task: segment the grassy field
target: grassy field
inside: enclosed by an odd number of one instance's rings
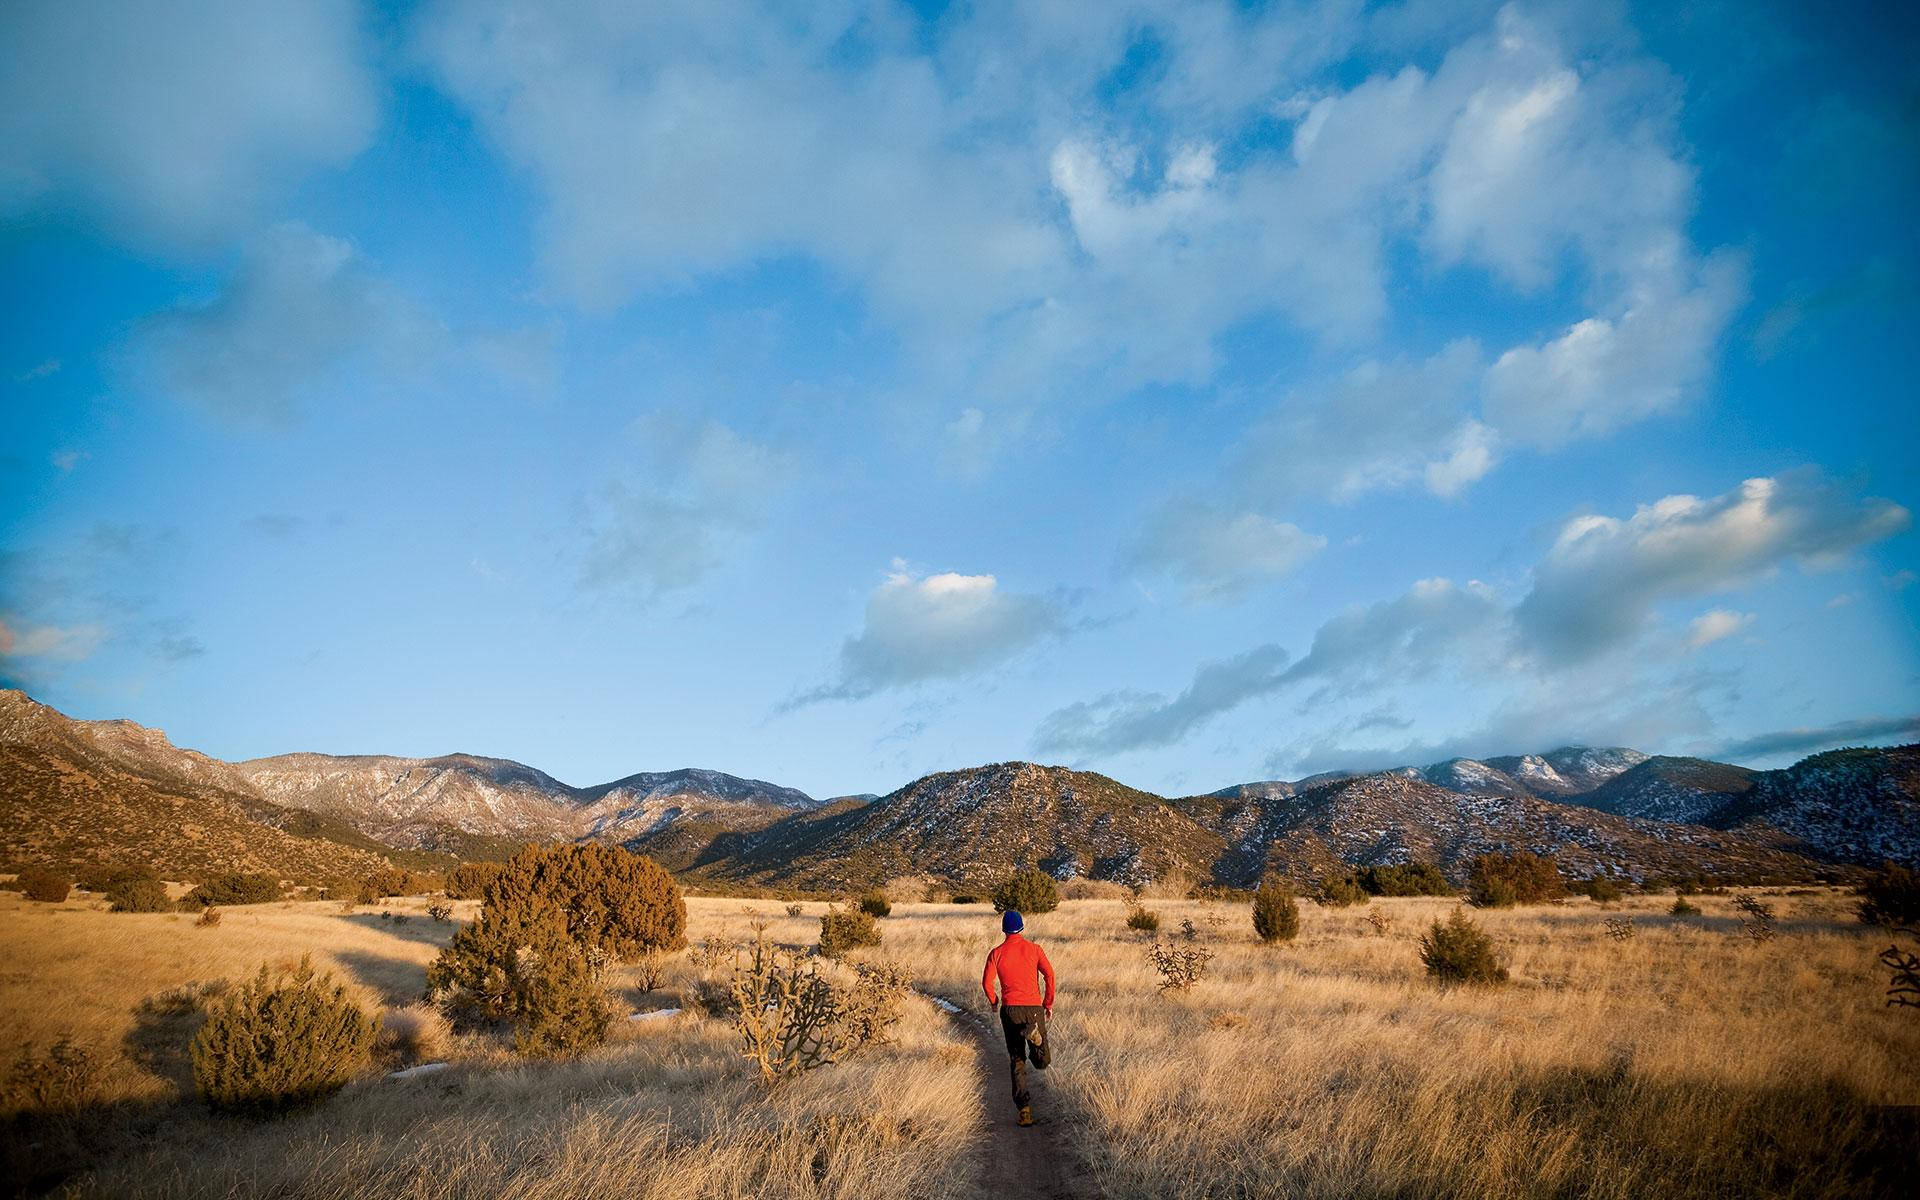
[[[1920,1013],[1882,1006],[1881,935],[1853,924],[1845,895],[1776,895],[1782,935],[1766,945],[1744,939],[1728,898],[1700,897],[1703,916],[1676,920],[1658,896],[1475,914],[1502,948],[1513,982],[1498,990],[1438,989],[1423,977],[1416,938],[1452,901],[1407,898],[1337,911],[1302,903],[1302,936],[1284,949],[1257,943],[1242,905],[1155,901],[1165,937],[1189,919],[1215,955],[1208,978],[1190,992],[1162,994],[1120,901],[1077,900],[1029,923],[1062,974],[1054,1065],[1036,1089],[1058,1137],[1109,1196],[1844,1196],[1889,1189],[1902,1153],[1900,1105],[1920,1104]],[[931,1004],[911,1004],[897,1042],[765,1093],[748,1075],[726,1023],[694,1014],[617,1024],[616,1041],[576,1063],[523,1063],[486,1038],[451,1039],[416,1007],[426,965],[453,929],[426,919],[423,900],[391,901],[405,925],[315,902],[230,909],[214,929],[183,915],[108,914],[86,899],[45,906],[0,893],[0,1033],[11,1047],[67,1035],[112,1059],[92,1108],[68,1120],[14,1123],[8,1157],[15,1172],[85,1168],[66,1183],[72,1194],[182,1196],[969,1196],[980,1190],[987,1165],[984,1104],[1005,1105],[1004,1065]],[[181,1097],[194,987],[305,954],[332,969],[411,1037],[386,1039],[383,1069],[446,1058],[453,1067],[414,1079],[368,1078],[312,1112],[265,1124],[214,1116]],[[908,965],[922,988],[979,1008],[978,968],[998,929],[988,907],[902,904],[881,924],[886,940],[873,954]],[[756,919],[780,942],[811,944],[822,905],[795,919],[772,901],[690,899],[690,939],[745,936]],[[641,993],[630,972],[614,980],[626,1009],[667,1007],[691,996],[699,968],[692,954],[676,959],[658,993]],[[1626,915],[1636,924],[1630,941],[1609,939],[1603,921]]]

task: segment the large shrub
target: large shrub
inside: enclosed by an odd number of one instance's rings
[[[215,876],[204,881],[181,900],[182,907],[201,908],[211,905],[227,906],[266,903],[278,900],[282,896],[279,881],[272,875],[253,873],[233,873]]]
[[[880,944],[881,936],[872,914],[862,908],[831,908],[822,916],[818,950],[824,957],[836,958],[855,948]]]
[[[306,958],[285,978],[273,978],[264,964],[253,981],[230,989],[214,1004],[191,1049],[194,1078],[201,1095],[216,1109],[274,1112],[317,1101],[337,1091],[366,1066],[378,1027],[330,976],[315,977],[310,961]]]
[[[1476,857],[1471,863],[1467,890],[1470,902],[1479,907],[1508,907],[1518,904],[1534,904],[1564,897],[1566,892],[1565,882],[1554,859],[1523,851],[1510,854],[1487,854]]]
[[[441,890],[444,881],[439,876],[415,872],[396,867],[376,871],[363,878],[355,890],[356,898],[362,903],[371,903],[387,897],[415,895]]]
[[[1325,907],[1342,907],[1370,903],[1371,897],[1350,872],[1328,875],[1322,882],[1316,897],[1318,903]]]
[[[1011,909],[1026,915],[1043,914],[1057,910],[1060,900],[1058,886],[1053,877],[1038,869],[1027,868],[1015,872],[996,889],[992,898],[995,911],[1002,912]]]
[[[1269,877],[1254,894],[1252,905],[1252,917],[1254,928],[1262,940],[1269,943],[1292,941],[1299,932],[1299,910],[1290,884],[1282,877]]]
[[[1913,927],[1920,924],[1920,875],[1911,869],[1897,864],[1887,863],[1859,888],[1858,916],[1861,923],[1894,927]]]
[[[28,867],[20,872],[18,879],[21,890],[28,900],[57,903],[67,900],[73,886],[73,879],[65,873],[42,867]]]
[[[1356,880],[1363,889],[1373,896],[1391,896],[1452,895],[1456,890],[1434,864],[1416,862],[1407,864],[1390,864],[1361,867],[1356,873]]]
[[[480,899],[487,885],[493,881],[504,868],[505,864],[497,862],[474,862],[459,864],[446,876],[444,892],[451,899]]]
[[[485,887],[480,917],[457,932],[427,972],[429,993],[458,1021],[508,1021],[514,1026],[516,1047],[529,1054],[573,1053],[603,1041],[609,1019],[599,977],[604,964],[684,947],[685,903],[671,877],[651,859],[595,844],[525,849],[513,857]]]
[[[1575,881],[1567,885],[1568,892],[1587,896],[1599,903],[1606,904],[1619,902],[1624,897],[1624,890],[1617,882],[1606,876],[1595,876],[1588,879]]]
[[[876,888],[865,892],[858,898],[858,906],[861,911],[873,917],[882,918],[889,916],[891,911],[891,903],[886,891]]]
[[[1456,909],[1446,923],[1434,922],[1420,940],[1421,956],[1429,976],[1446,983],[1492,984],[1505,983],[1509,974],[1497,959],[1491,938],[1460,910]]]
[[[169,911],[175,907],[163,882],[151,878],[129,878],[116,881],[107,892],[111,911],[149,913]]]

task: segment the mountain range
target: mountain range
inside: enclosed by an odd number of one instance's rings
[[[431,863],[501,855],[520,843],[604,839],[649,854],[695,881],[831,891],[919,873],[981,888],[1018,866],[1131,884],[1178,881],[1247,885],[1269,870],[1312,878],[1344,865],[1430,860],[1457,877],[1476,853],[1523,849],[1556,855],[1573,875],[1830,879],[1882,861],[1920,862],[1920,746],[1830,751],[1775,772],[1616,748],[1567,747],[1543,753],[1241,784],[1202,795],[1166,799],[1091,772],[1014,761],[928,775],[884,796],[856,795],[821,801],[777,784],[700,769],[640,773],[582,788],[515,761],[462,754],[425,758],[298,753],[231,763],[173,746],[163,733],[124,721],[75,721],[17,692],[0,690],[0,865],[142,861],[183,877],[241,868],[312,880],[356,875],[386,862]]]

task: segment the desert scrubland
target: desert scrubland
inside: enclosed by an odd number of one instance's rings
[[[1884,1006],[1883,932],[1858,925],[1845,893],[1810,891],[1772,895],[1781,933],[1764,944],[1745,937],[1729,896],[1697,896],[1701,916],[1672,918],[1670,895],[1475,912],[1511,970],[1504,988],[1440,988],[1425,977],[1416,942],[1454,900],[1390,897],[1339,910],[1302,902],[1299,939],[1277,947],[1256,940],[1244,904],[1149,899],[1167,941],[1187,922],[1213,955],[1206,978],[1188,992],[1163,992],[1120,900],[1071,900],[1028,924],[1061,973],[1054,1067],[1037,1082],[1044,1137],[1110,1196],[1841,1196],[1893,1191],[1912,1143],[1897,1106],[1920,1104],[1920,1012]],[[891,1042],[766,1089],[740,1056],[731,1024],[698,1011],[703,942],[751,937],[756,922],[777,942],[810,947],[825,905],[690,897],[688,941],[651,992],[628,967],[610,977],[621,1012],[611,1043],[573,1061],[526,1061],[489,1036],[451,1034],[419,1003],[428,964],[456,927],[427,918],[425,898],[347,913],[331,902],[230,907],[212,928],[185,914],[112,914],[87,895],[53,906],[0,893],[0,1036],[10,1048],[70,1039],[103,1065],[77,1112],[10,1116],[6,1162],[16,1181],[84,1196],[968,1196],[991,1191],[989,1118],[1007,1104],[1004,1057],[931,1002],[910,1002]],[[192,1099],[186,1055],[199,989],[308,954],[385,1018],[377,1070],[311,1111],[269,1120],[214,1115]],[[988,905],[897,904],[867,956],[906,965],[920,989],[980,1011],[979,963],[999,933]],[[397,1080],[385,1072],[442,1060],[450,1067]],[[671,1007],[683,1013],[632,1022],[627,1013]],[[1631,919],[1625,941],[1605,924]]]

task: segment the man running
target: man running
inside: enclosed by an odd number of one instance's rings
[[[1018,1109],[1020,1127],[1034,1124],[1026,1075],[1027,1061],[1042,1071],[1049,1065],[1052,1047],[1045,1032],[1055,997],[1055,973],[1042,948],[1022,936],[1023,918],[1018,911],[1008,909],[1001,918],[1005,939],[988,954],[982,982],[989,1004],[998,1008],[1011,1062],[1013,1099]],[[1045,979],[1044,998],[1037,983],[1036,975]]]

